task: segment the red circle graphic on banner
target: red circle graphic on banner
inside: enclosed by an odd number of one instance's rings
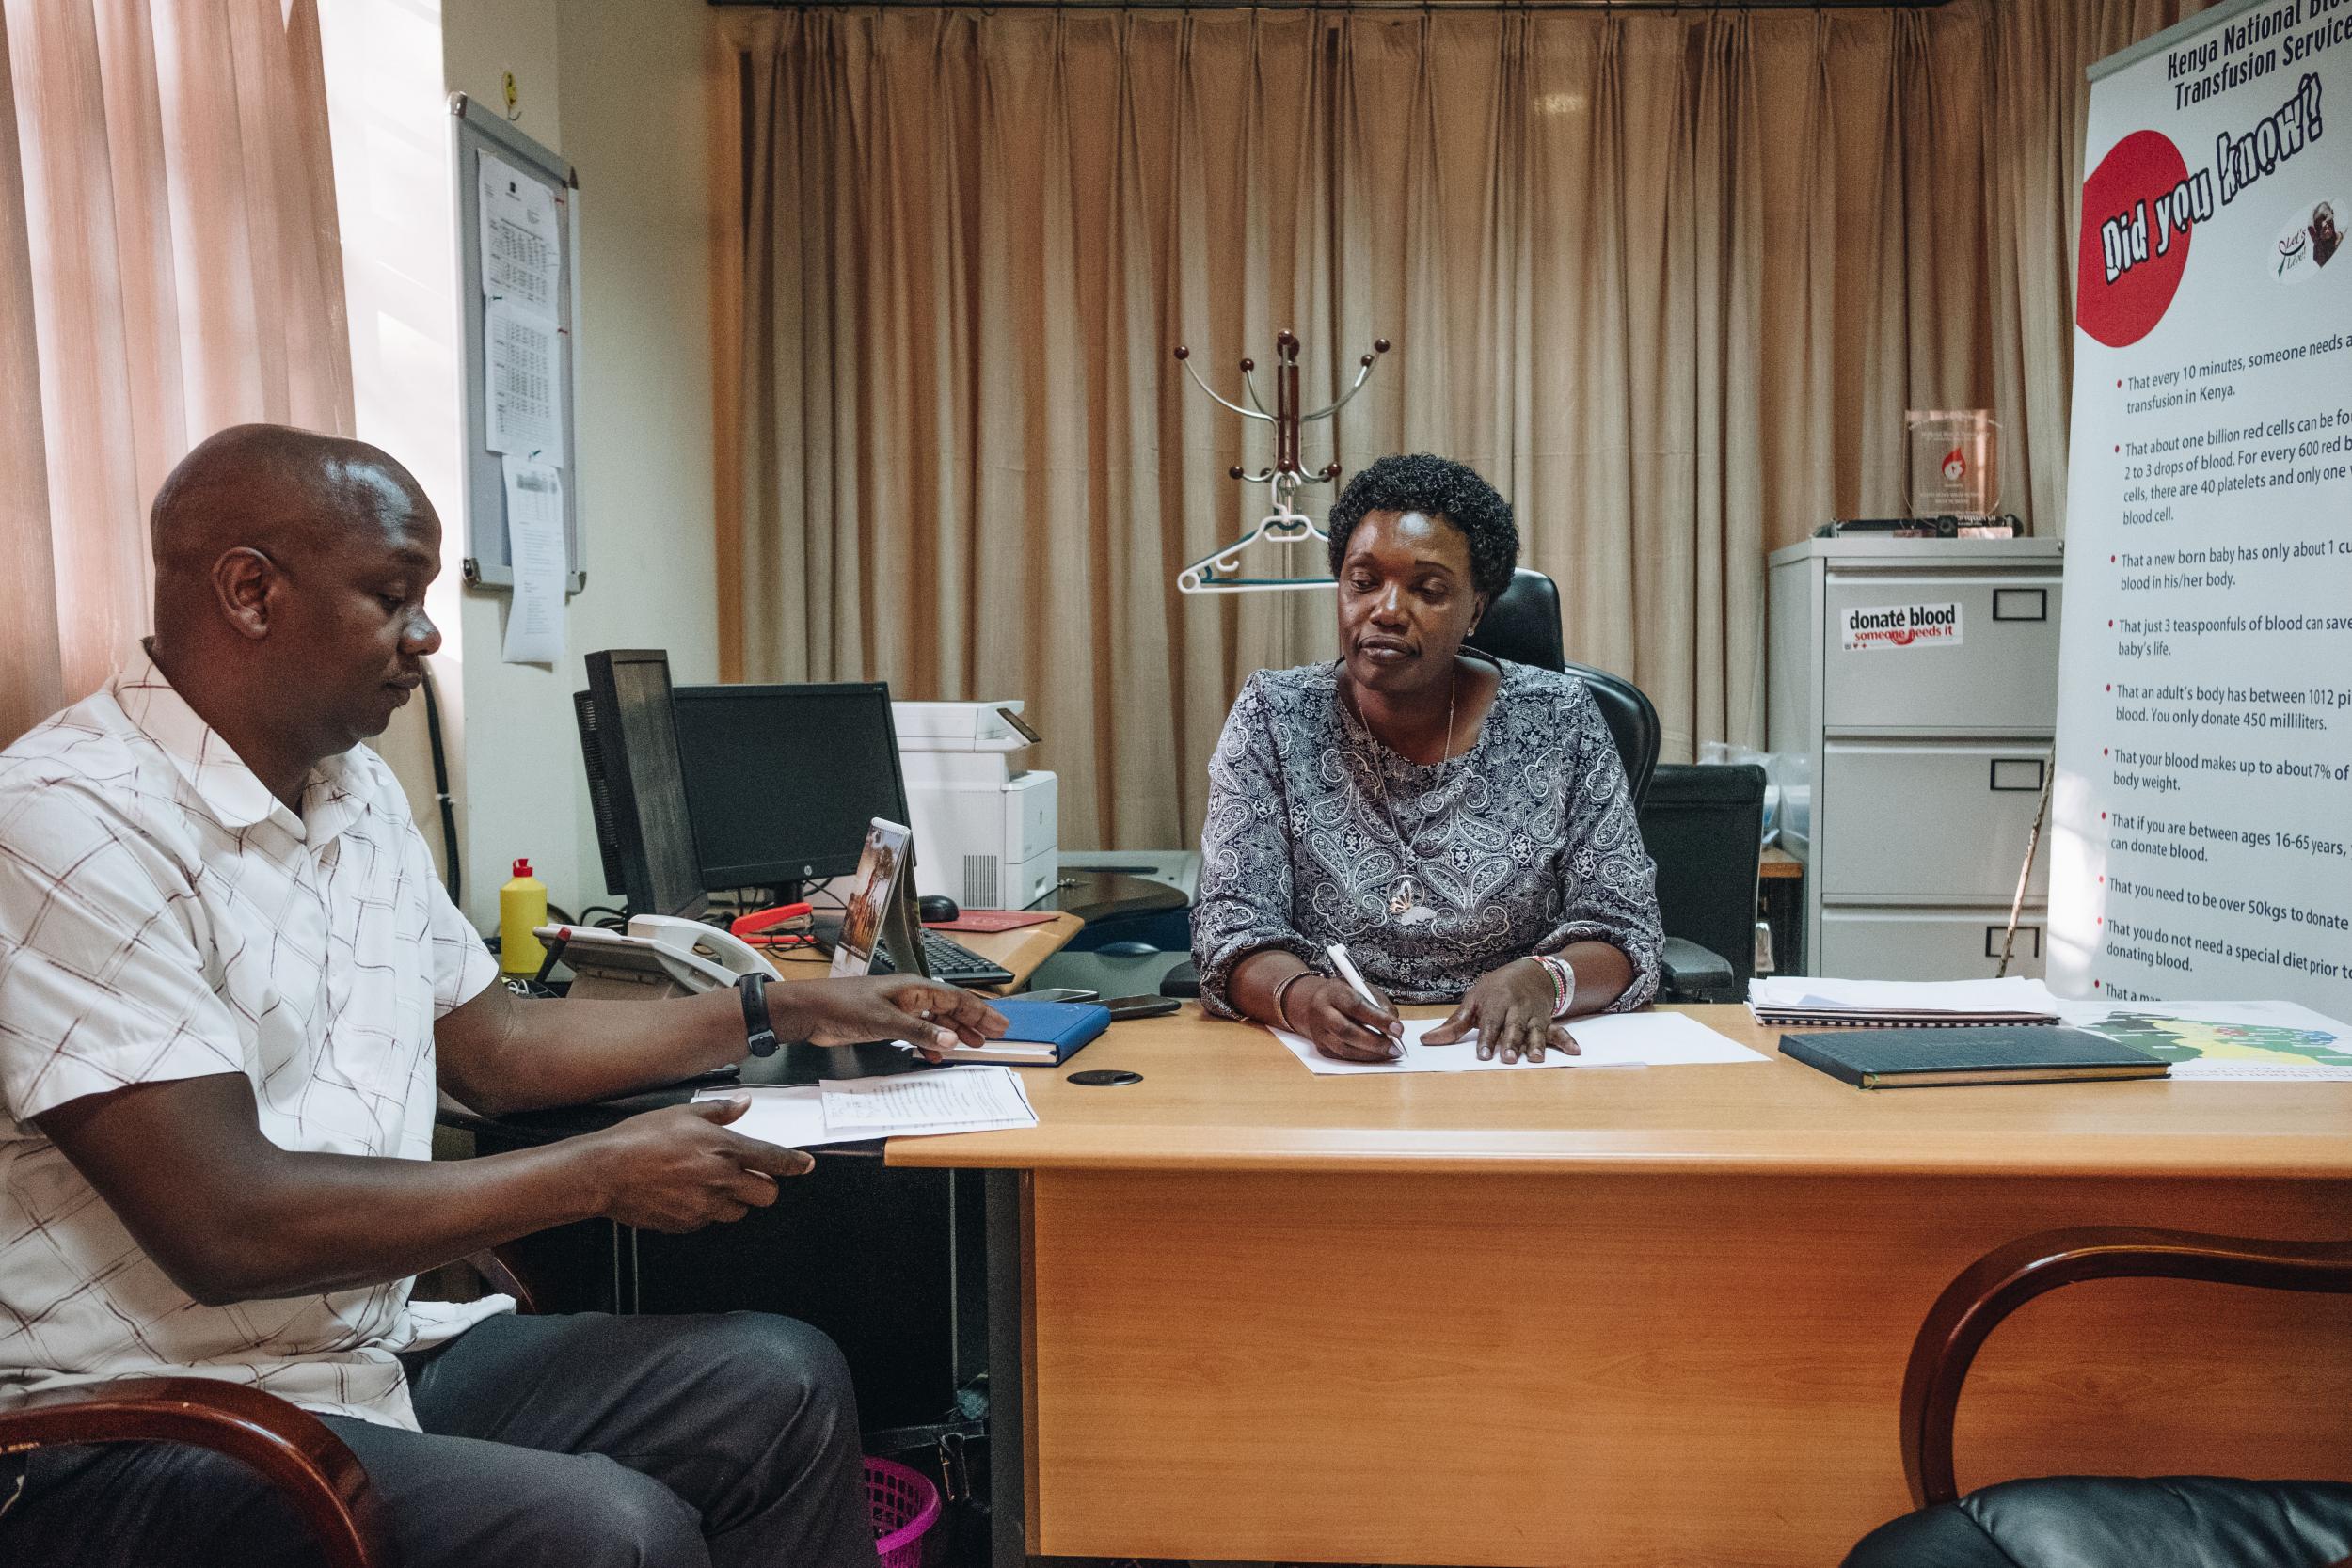
[[[2084,184],[2078,264],[2077,324],[2085,331],[2108,347],[2124,347],[2144,338],[2160,322],[2175,295],[2184,272],[2193,230],[2173,230],[2161,255],[2157,248],[2167,233],[2155,210],[2188,176],[2185,161],[2171,140],[2158,132],[2144,130],[2126,135],[2111,149]]]

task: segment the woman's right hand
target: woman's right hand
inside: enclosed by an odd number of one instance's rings
[[[1402,1022],[1383,992],[1373,990],[1379,1005],[1368,1002],[1343,979],[1311,974],[1290,985],[1282,998],[1283,1011],[1295,1032],[1308,1037],[1324,1055],[1342,1061],[1388,1062],[1402,1058]]]

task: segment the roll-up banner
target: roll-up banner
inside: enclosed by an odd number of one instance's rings
[[[2093,68],[2081,218],[2052,863],[2050,983],[2062,993],[2112,1000],[2281,998],[2352,1018],[2352,0],[2232,0]]]

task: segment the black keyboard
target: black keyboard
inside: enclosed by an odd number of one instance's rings
[[[925,965],[932,978],[949,984],[970,987],[1008,984],[1014,978],[1010,971],[939,933],[927,928],[922,931]],[[870,972],[877,974],[895,973],[896,967],[890,958],[886,942],[877,944]]]

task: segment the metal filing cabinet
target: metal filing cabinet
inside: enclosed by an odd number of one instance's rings
[[[1814,539],[1772,554],[1769,572],[1771,750],[1810,759],[1810,810],[1784,810],[1782,845],[1805,863],[1804,954],[1809,974],[1874,979],[1952,979],[1992,976],[2049,758],[2056,709],[2062,543],[2056,540],[1914,540]],[[2047,853],[2028,887],[2010,973],[2043,974]],[[1943,607],[1956,607],[1956,639],[1942,630]]]

